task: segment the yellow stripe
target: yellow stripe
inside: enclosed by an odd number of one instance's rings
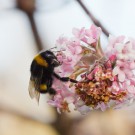
[[[43,66],[48,67],[48,64],[46,60],[42,58],[42,56],[41,55],[37,55],[34,59],[39,65]]]
[[[40,86],[40,90],[45,90],[43,91],[47,90],[47,88],[46,84],[41,84]]]

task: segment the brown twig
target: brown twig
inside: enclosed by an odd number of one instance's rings
[[[83,0],[77,0],[77,1],[82,8],[89,17],[93,22],[94,24],[100,27],[101,27],[102,30],[104,34],[108,37],[109,36],[109,32],[108,31],[99,20],[98,21],[95,17],[85,5],[82,1]]]
[[[38,33],[38,31],[35,23],[34,16],[30,14],[27,14],[28,18],[29,18],[29,22],[30,22],[33,33],[35,41],[36,41],[36,46],[38,51],[42,50],[44,48]]]
[[[35,0],[16,0],[17,4],[17,8],[18,8],[24,12],[25,12],[28,17],[32,31],[33,32],[34,38],[36,42],[36,46],[38,51],[42,50],[44,47],[43,48],[43,43],[41,41],[38,31],[34,18],[35,4]]]

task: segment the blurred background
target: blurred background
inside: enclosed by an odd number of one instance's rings
[[[119,110],[102,112],[94,111],[85,116],[80,116],[80,113],[75,112],[68,114],[63,114],[59,115],[54,108],[48,106],[46,102],[49,97],[48,95],[42,95],[39,105],[35,101],[30,99],[28,91],[28,87],[30,75],[29,71],[31,62],[36,53],[43,49],[47,49],[53,47],[57,38],[61,35],[71,36],[72,32],[71,31],[74,26],[79,28],[84,27],[89,28],[94,23],[102,28],[103,30],[101,41],[103,48],[107,46],[107,37],[109,33],[113,35],[124,35],[135,38],[135,7],[134,9],[135,1],[133,0],[62,0],[0,0],[0,135],[135,135],[135,106],[134,104],[128,107]]]

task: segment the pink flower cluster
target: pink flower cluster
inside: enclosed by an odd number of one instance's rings
[[[97,109],[105,110],[110,107],[115,109],[121,105],[129,103],[134,100],[135,94],[135,72],[134,74],[135,68],[135,40],[131,38],[128,39],[123,36],[115,37],[110,36],[108,46],[104,53],[101,47],[100,42],[101,29],[93,25],[88,29],[83,28],[81,29],[74,28],[72,32],[74,37],[68,38],[64,37],[60,37],[56,42],[57,51],[56,52],[57,59],[58,59],[62,65],[55,69],[56,73],[63,77],[67,77],[79,81],[76,83],[68,82],[64,83],[59,80],[55,78],[54,79],[53,87],[56,91],[56,95],[53,96],[51,100],[48,101],[49,104],[55,106],[60,113],[66,111],[70,112],[70,105],[74,106],[74,109],[78,111],[82,114],[86,114],[88,112],[92,110]]]
[[[107,57],[115,56],[115,65],[112,71],[113,71],[113,76],[115,76],[115,80],[113,81],[112,88],[113,88],[115,93],[126,90],[126,96],[125,100],[127,100],[127,98],[133,100],[135,93],[135,59],[135,40],[130,38],[128,39],[123,36],[118,36],[120,37],[110,37],[109,40],[109,44],[106,53]]]

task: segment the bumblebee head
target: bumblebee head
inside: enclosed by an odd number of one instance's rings
[[[60,65],[60,63],[57,59],[57,57],[52,53],[54,52],[52,52],[48,50],[49,51],[42,52],[41,54],[44,59],[48,62],[48,64],[54,67],[56,67]]]

